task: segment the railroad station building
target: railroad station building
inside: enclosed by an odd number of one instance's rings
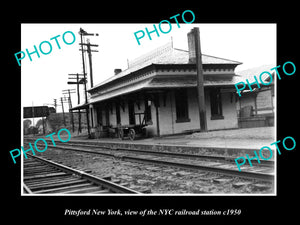
[[[196,64],[191,53],[192,49],[184,50],[174,48],[171,42],[128,63],[128,68],[122,71],[121,69],[115,69],[114,75],[110,78],[88,90],[90,96],[88,104],[90,112],[90,119],[92,131],[97,138],[107,136],[109,132],[113,132],[113,128],[131,125],[144,125],[147,136],[157,136],[191,132],[200,130],[199,112],[197,96],[197,77]],[[207,130],[214,130],[238,128],[238,119],[236,107],[236,103],[238,99],[234,85],[236,81],[234,69],[241,63],[236,61],[202,54],[203,71],[207,126]]]

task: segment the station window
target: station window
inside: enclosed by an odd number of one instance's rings
[[[185,122],[190,122],[189,116],[188,113],[188,103],[187,90],[185,89],[180,89],[175,92],[175,96],[176,112],[176,123]]]
[[[210,92],[210,96],[211,114],[211,120],[222,119],[224,119],[224,117],[222,113],[222,102],[220,88],[212,88]]]

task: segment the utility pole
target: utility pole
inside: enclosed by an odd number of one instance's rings
[[[80,42],[81,46],[82,60],[83,70],[84,80],[86,80],[85,66],[84,59],[83,44],[82,46],[83,42],[83,37],[82,39],[83,34],[87,34],[86,30],[85,32],[81,27],[79,31],[80,36],[81,44]],[[89,117],[89,110],[90,109],[86,108],[86,119],[88,134],[88,138],[91,138],[90,126]],[[89,103],[87,101],[86,85],[86,82],[84,82],[84,86],[85,100],[85,104]]]
[[[199,111],[200,127],[200,131],[202,132],[206,132],[207,130],[206,108],[205,102],[204,85],[203,72],[202,57],[200,41],[200,32],[198,27],[194,27],[188,35],[191,41],[189,43],[190,45],[194,45],[195,52],[196,56],[196,60],[197,78],[197,83],[198,101]]]
[[[55,112],[57,112],[57,99],[54,99],[54,102]]]
[[[91,44],[89,41],[89,39],[87,39],[87,44],[83,43],[80,44],[83,45],[87,46],[87,50],[82,50],[81,48],[81,51],[87,51],[89,59],[90,76],[91,88],[93,87],[93,79],[92,64],[92,56],[91,52],[98,52],[98,50],[91,50],[91,46],[96,47],[97,47],[99,46],[95,44]]]
[[[34,133],[35,135],[35,131],[34,126],[35,128],[34,121],[34,104],[32,100],[32,109],[33,123],[33,136],[35,136]]]
[[[61,97],[62,110],[63,114],[63,121],[65,128],[66,126],[65,117],[64,110],[63,101],[63,97]]]
[[[68,74],[69,76],[69,80],[76,80],[75,82],[73,81],[68,81],[67,84],[72,85],[72,84],[76,84],[77,86],[77,90],[78,104],[80,104],[80,95],[79,86],[80,84],[84,84],[86,81],[87,83],[86,79],[85,79],[83,74],[79,74],[78,73],[74,74]]]
[[[71,95],[71,93],[76,93],[75,90],[76,89],[66,89],[68,90],[63,90],[63,94],[68,94],[69,106],[69,111],[71,118],[72,128],[73,133],[74,131],[74,122],[73,111],[71,110],[72,106]]]
[[[77,91],[78,103],[79,106],[80,102],[80,94],[79,85],[82,84],[86,83],[87,82],[85,78],[84,79],[84,74],[80,74],[76,73],[77,74],[67,74],[71,77],[69,77],[70,80],[75,79],[76,79],[76,82],[72,81],[67,82],[69,85],[74,84],[78,85],[77,86]],[[81,133],[81,112],[79,108],[78,113],[78,133]],[[72,76],[76,76],[77,77],[72,77]]]
[[[87,32],[85,31],[81,28],[80,29],[79,33],[81,38],[81,44],[80,42],[82,54],[83,70],[84,80],[86,80],[85,62],[84,57],[83,42],[83,34]],[[87,96],[86,83],[84,83],[85,99],[85,104],[87,104]]]
[[[92,36],[95,34],[90,34],[85,31],[81,27],[79,31],[81,43],[78,44],[81,45],[82,61],[83,66],[83,70],[84,80],[86,80],[85,64],[84,59],[84,52],[83,45],[88,45],[84,43],[83,42],[83,36]],[[88,138],[91,138],[90,126],[89,115],[89,109],[88,105],[87,105],[86,110],[86,118],[88,134]],[[88,104],[87,98],[86,83],[85,81],[84,83],[85,100],[85,104],[87,104]],[[98,36],[98,34],[95,35]]]

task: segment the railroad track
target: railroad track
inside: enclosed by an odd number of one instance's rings
[[[116,148],[118,149],[113,149],[81,144],[73,144],[70,147],[70,143],[61,145],[57,145],[53,148],[97,154],[109,157],[117,158],[122,160],[143,163],[147,163],[159,165],[168,166],[187,169],[194,170],[199,170],[212,172],[237,177],[247,178],[260,180],[274,182],[274,170],[272,161],[262,166],[257,163],[254,167],[246,166],[243,167],[242,171],[238,171],[232,157],[222,156],[218,156],[200,155],[177,153],[163,152],[143,150],[124,149]],[[85,148],[98,148],[93,150],[87,149]],[[136,154],[141,153],[143,154]]]
[[[29,157],[23,161],[23,174],[24,172],[23,181],[23,189],[25,194],[110,194],[114,193],[131,194],[139,194],[141,193],[131,189],[114,183],[109,181],[86,173],[46,159],[28,154]]]
[[[88,148],[101,148],[106,149],[112,152],[113,151],[134,153],[134,154],[138,153],[151,155],[164,156],[170,157],[185,158],[190,158],[195,159],[219,161],[230,162],[235,162],[236,157],[225,156],[215,155],[206,155],[200,154],[202,155],[196,154],[181,153],[175,152],[163,151],[143,150],[139,149],[119,148],[121,147],[113,148],[105,146],[100,146],[88,144],[77,143],[75,144],[70,142],[68,143],[64,143],[63,146],[72,146]],[[260,165],[272,167],[274,166],[274,161],[272,160],[263,160],[265,161],[260,161]],[[257,160],[255,159],[251,162],[254,164],[258,164]]]
[[[235,161],[236,157],[227,156],[219,155],[211,155],[182,153],[176,152],[151,150],[133,149],[118,147],[104,146],[102,145],[100,146],[96,144],[84,144],[80,142],[67,142],[69,143],[57,144],[61,146],[58,147],[64,146],[68,146],[83,147],[83,151],[87,148],[97,149],[101,149],[101,151],[104,149],[111,151],[109,152],[115,151],[122,152],[126,152],[136,154],[136,153],[163,156],[171,157],[184,158],[190,158],[204,160],[220,161],[229,162],[233,162],[235,165]],[[258,163],[256,159],[252,159],[252,164],[256,164],[265,166],[268,167],[274,167],[274,161],[272,160],[261,160],[259,164]],[[27,141],[31,141],[34,139],[26,138]],[[213,149],[215,148],[209,147],[204,147],[207,149]],[[51,147],[51,143],[49,140],[48,143]],[[90,150],[86,150],[88,152],[90,152]],[[250,152],[253,151],[254,150],[250,150]]]

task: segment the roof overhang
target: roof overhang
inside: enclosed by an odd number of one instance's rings
[[[71,111],[84,109],[88,109],[90,103],[87,103],[83,104],[73,107],[70,109]]]
[[[148,79],[144,80],[125,86],[108,91],[97,94],[92,95],[90,99],[90,104],[99,102],[132,93],[139,91],[162,90],[168,89],[189,88],[196,88],[197,84],[196,75],[192,75],[187,77],[185,76],[155,76]],[[231,79],[227,79],[221,80],[204,80],[204,87],[215,87],[230,88],[234,89],[234,84]]]

